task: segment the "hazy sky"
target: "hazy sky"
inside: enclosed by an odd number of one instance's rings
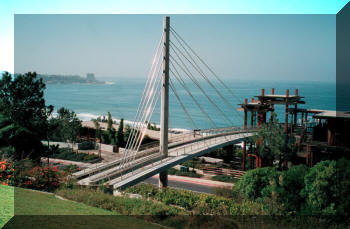
[[[192,47],[222,78],[243,79],[328,81],[335,81],[336,65],[335,51],[336,45],[336,24],[335,15],[170,15],[172,26]],[[15,15],[15,29],[14,33],[15,49],[15,72],[37,71],[41,73],[56,74],[77,74],[84,75],[88,72],[93,72],[98,77],[121,77],[146,78],[154,51],[162,33],[163,15],[20,15]]]

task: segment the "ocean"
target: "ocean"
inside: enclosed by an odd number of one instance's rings
[[[243,103],[245,97],[249,100],[255,96],[261,94],[261,89],[265,88],[265,94],[270,94],[271,88],[275,88],[275,94],[285,94],[286,89],[290,89],[290,95],[294,95],[295,88],[298,88],[300,96],[304,96],[305,105],[299,105],[300,108],[306,108],[336,110],[336,84],[331,82],[286,82],[266,81],[258,80],[254,81],[240,80],[223,80],[235,95],[235,97],[217,82],[215,84],[226,100],[230,102],[231,106],[224,102],[211,87],[204,82],[200,82],[202,87],[209,96],[225,115],[225,116],[211,104],[198,88],[188,82],[191,92],[214,122],[216,126],[213,126],[206,116],[202,114],[187,92],[177,84],[175,84],[179,97],[191,116],[195,123],[195,126],[191,123],[182,109],[173,93],[170,90],[170,116],[169,127],[173,128],[186,129],[220,127],[233,125],[238,126],[243,126],[243,112],[237,110],[239,103]],[[114,119],[118,120],[123,117],[127,124],[134,120],[138,105],[140,101],[146,79],[134,79],[120,78],[106,84],[101,85],[87,84],[47,84],[45,92],[46,105],[52,104],[56,109],[64,107],[75,111],[80,119],[85,120],[90,120],[99,116],[106,116],[108,111],[111,113]],[[160,114],[160,100],[153,114],[151,121],[159,124]],[[284,106],[275,106],[279,121],[284,121]]]

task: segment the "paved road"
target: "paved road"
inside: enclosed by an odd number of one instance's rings
[[[177,180],[173,180],[169,179],[168,182],[168,186],[174,188],[184,189],[197,192],[207,193],[211,194],[215,194],[215,190],[214,189],[215,187],[205,185],[181,181]],[[145,180],[144,183],[152,184],[158,186],[158,178],[156,177],[152,177]]]

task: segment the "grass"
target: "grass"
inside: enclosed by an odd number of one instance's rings
[[[8,187],[0,185],[1,221],[0,228],[13,216],[15,202],[15,220],[8,224],[6,228],[47,228],[49,225],[49,228],[115,228],[116,225],[121,228],[160,228],[160,226],[146,222],[146,221],[129,216],[122,216],[117,212],[94,207],[68,200],[64,200],[57,198],[54,194],[40,192],[27,189],[17,188],[13,191],[14,187]]]
[[[9,219],[11,219],[14,214],[14,188],[10,186],[8,186],[0,185],[0,228],[2,228]]]

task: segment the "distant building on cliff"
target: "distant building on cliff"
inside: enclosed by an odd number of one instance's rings
[[[90,81],[95,82],[96,81],[94,73],[87,73],[86,76],[87,81]]]

